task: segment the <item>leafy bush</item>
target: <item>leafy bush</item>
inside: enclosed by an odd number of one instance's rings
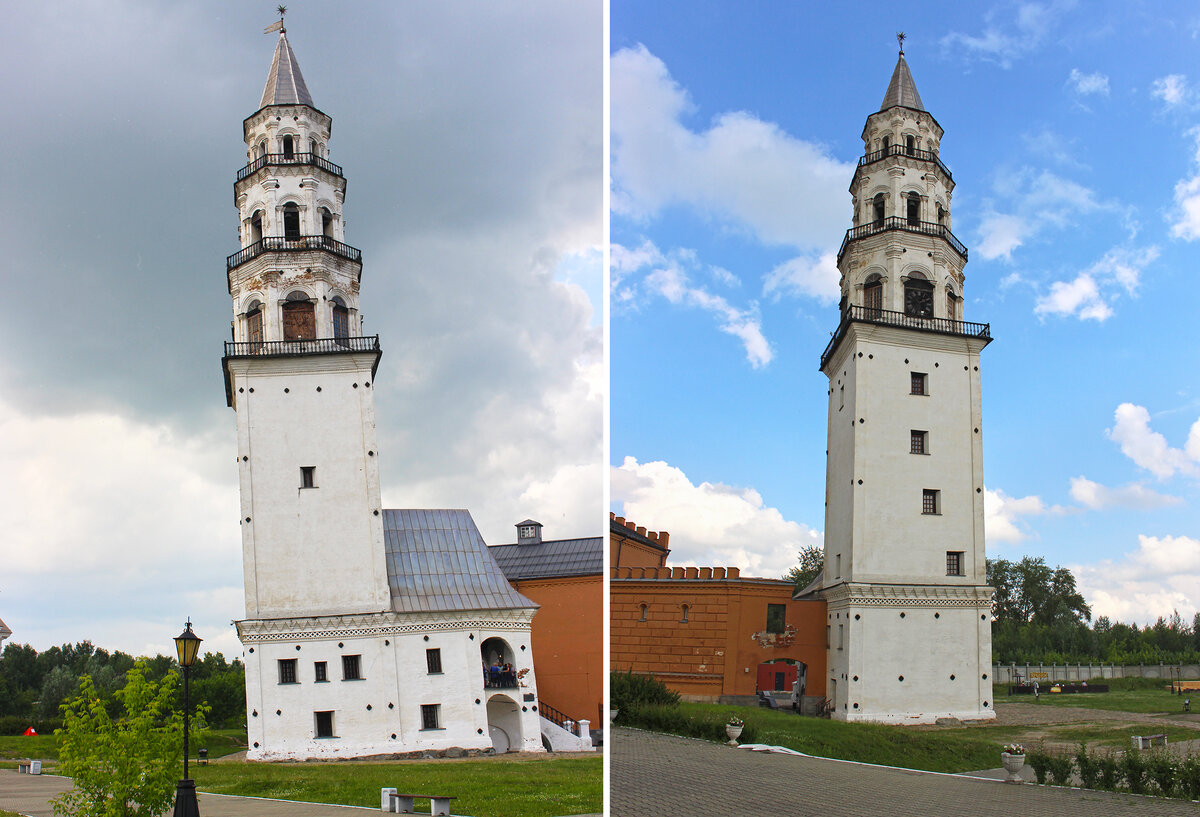
[[[1178,769],[1178,782],[1181,796],[1191,800],[1200,800],[1200,756],[1190,755],[1180,762]]]
[[[1121,775],[1121,768],[1116,758],[1110,753],[1097,757],[1097,764],[1099,772],[1099,782],[1100,788],[1110,791],[1115,791]]]
[[[1073,770],[1073,765],[1071,757],[1067,755],[1056,755],[1049,756],[1049,772],[1053,782],[1055,785],[1066,786],[1070,784]]]
[[[1037,784],[1045,784],[1047,772],[1050,767],[1050,756],[1045,752],[1043,748],[1039,747],[1026,753],[1026,762],[1034,772]]]
[[[1100,769],[1099,758],[1094,755],[1089,755],[1086,743],[1081,741],[1075,755],[1075,759],[1082,786],[1089,789],[1095,789],[1100,775]]]
[[[624,713],[628,708],[637,705],[672,706],[678,704],[680,697],[679,693],[669,689],[661,682],[650,675],[635,674],[630,670],[624,673],[618,672],[610,672],[610,706],[620,709],[622,713],[619,717],[625,722]]]
[[[1164,750],[1147,753],[1146,764],[1148,775],[1154,782],[1163,796],[1171,796],[1176,786],[1176,769],[1174,759]]]
[[[649,704],[633,704],[621,710],[620,720],[625,724],[655,731],[722,742],[728,739],[725,730],[727,719],[719,712],[686,712],[675,705]],[[757,742],[757,729],[751,724],[745,724],[739,740],[745,743]]]
[[[1144,794],[1146,789],[1146,762],[1138,749],[1129,749],[1122,757],[1119,764],[1127,786],[1130,792],[1136,794]]]

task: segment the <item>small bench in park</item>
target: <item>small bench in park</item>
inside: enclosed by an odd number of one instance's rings
[[[1164,733],[1144,736],[1131,736],[1131,742],[1134,749],[1148,749],[1157,746],[1167,746],[1167,735]]]
[[[382,788],[381,793],[381,811],[386,813],[415,814],[414,805],[414,799],[430,799],[430,814],[436,817],[448,817],[450,813],[450,801],[456,797],[441,795],[415,794],[405,794],[399,793],[393,788]]]

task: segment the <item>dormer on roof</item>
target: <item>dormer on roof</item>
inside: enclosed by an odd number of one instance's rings
[[[542,540],[541,530],[543,526],[538,522],[531,519],[526,519],[516,525],[518,534],[517,545],[529,545],[540,544]]]

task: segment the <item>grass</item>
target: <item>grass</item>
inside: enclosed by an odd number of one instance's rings
[[[1183,713],[1183,700],[1189,696],[1171,695],[1164,685],[1151,688],[1136,688],[1109,681],[1111,690],[1106,693],[1050,693],[1047,686],[1038,699],[1031,695],[1015,695],[999,694],[1007,691],[1007,685],[996,685],[996,702],[1001,703],[1020,703],[1042,706],[1078,707],[1149,714],[1177,715]],[[1200,695],[1193,695],[1193,712],[1200,712]]]
[[[7,760],[15,760],[29,758],[45,760],[57,760],[58,754],[56,739],[53,735],[37,735],[35,736],[0,736],[0,759]]]
[[[927,730],[867,723],[848,723],[817,718],[799,717],[791,713],[753,707],[734,707],[712,704],[681,703],[680,707],[687,714],[718,714],[723,718],[736,711],[753,733],[755,742],[782,746],[805,753],[826,757],[934,771],[957,772],[994,768],[998,761],[998,748],[1008,733],[985,729]]]
[[[1136,735],[1159,734],[1166,733],[1169,743],[1200,739],[1200,729],[1192,729],[1167,725],[1144,724],[1131,727],[1114,727],[1096,724],[1088,725],[1051,727],[1046,729],[1048,741],[1075,744],[1085,740],[1089,745],[1097,745],[1125,749],[1131,747],[1131,737]]]
[[[404,792],[455,796],[453,812],[465,814],[486,814],[490,817],[554,817],[558,815],[602,812],[603,795],[602,757],[594,755],[582,756],[511,760],[502,757],[460,761],[356,762],[273,764],[234,762],[192,767],[198,789],[207,792],[373,807],[378,808],[380,788],[395,787]]]

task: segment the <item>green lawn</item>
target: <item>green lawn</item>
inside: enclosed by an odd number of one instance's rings
[[[23,759],[28,758],[46,760],[56,760],[58,756],[56,741],[54,735],[38,735],[34,736],[0,736],[0,759]]]
[[[1045,691],[1036,699],[1031,695],[1007,695],[1007,685],[997,685],[994,694],[998,703],[1021,703],[1042,706],[1056,706],[1079,707],[1150,714],[1183,714],[1183,699],[1190,697],[1192,702],[1192,712],[1200,712],[1200,694],[1179,696],[1170,694],[1165,687],[1161,688],[1121,688],[1114,684],[1107,693],[1050,693]]]
[[[591,755],[513,761],[500,757],[475,760],[445,761],[273,764],[234,762],[192,767],[200,791],[360,806],[378,807],[380,788],[395,787],[403,792],[454,796],[453,812],[465,814],[486,814],[490,817],[552,817],[559,815],[602,812],[603,769],[601,756]]]

